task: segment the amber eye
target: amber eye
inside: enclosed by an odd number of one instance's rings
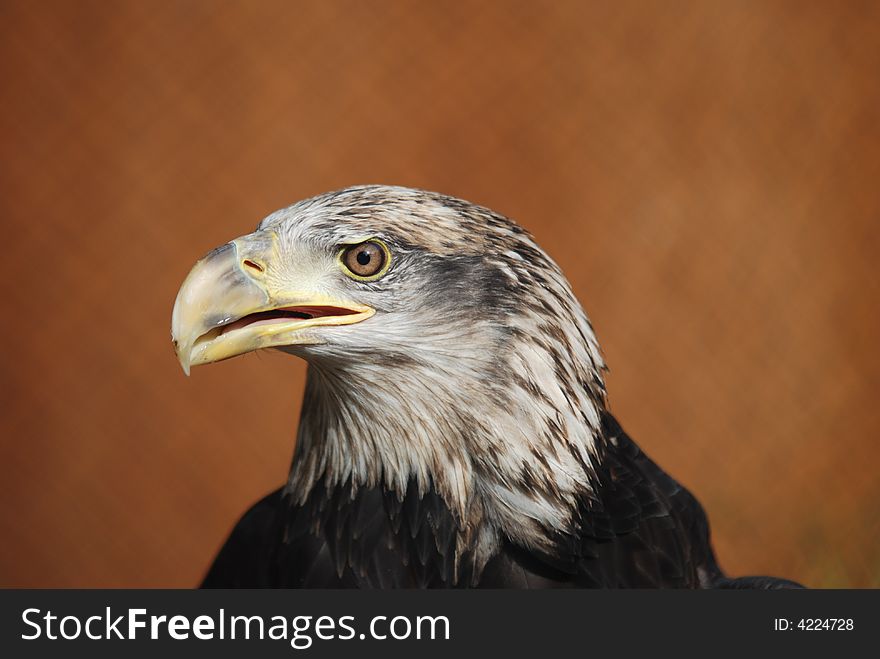
[[[371,280],[379,278],[385,271],[389,262],[389,253],[384,244],[376,240],[372,240],[344,248],[340,255],[341,262],[354,278]]]

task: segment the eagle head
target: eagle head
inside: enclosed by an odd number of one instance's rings
[[[253,233],[234,239],[197,262],[180,289],[172,314],[172,339],[183,370],[265,348],[275,348],[305,359],[309,364],[305,397],[287,491],[293,502],[304,500],[319,479],[326,486],[381,487],[402,496],[413,483],[419,492],[436,491],[455,514],[464,543],[482,546],[487,556],[501,533],[528,546],[541,546],[576,513],[577,501],[589,494],[604,401],[603,364],[592,327],[559,268],[522,227],[491,210],[440,194],[391,186],[360,186],[321,195],[268,215]]]

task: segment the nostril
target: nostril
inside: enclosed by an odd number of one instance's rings
[[[264,272],[264,267],[259,263],[249,259],[245,259],[242,263],[244,267],[255,271],[260,273]]]

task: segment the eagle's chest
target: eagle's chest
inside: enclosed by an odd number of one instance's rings
[[[574,581],[559,574],[550,576],[529,566],[521,552],[510,553],[510,546],[501,547],[475,575],[473,556],[456,548],[457,524],[453,516],[434,493],[418,498],[405,497],[402,501],[380,490],[366,490],[349,499],[350,492],[307,502],[304,506],[290,508],[279,530],[281,535],[273,561],[271,581],[282,587],[313,588],[442,588],[470,587],[491,588],[554,588],[575,586]]]
[[[301,506],[284,506],[279,525],[280,540],[275,563],[279,569],[278,579],[288,585],[307,587],[360,587],[391,588],[450,587],[468,575],[469,558],[455,547],[460,524],[439,496],[431,490],[420,496],[413,484],[404,497],[380,488],[353,488],[348,484],[328,489],[320,482]]]

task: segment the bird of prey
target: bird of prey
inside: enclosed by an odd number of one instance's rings
[[[275,348],[308,361],[307,382],[288,483],[253,506],[236,525],[203,582],[204,587],[346,587],[369,588],[454,587],[552,588],[557,587],[785,587],[797,584],[768,577],[727,578],[718,567],[711,547],[706,516],[696,499],[641,451],[607,410],[603,360],[590,323],[560,269],[523,228],[495,211],[441,194],[392,186],[360,186],[320,195],[271,214],[253,232],[221,246],[196,263],[178,293],[172,316],[172,339],[183,370],[261,349]]]

